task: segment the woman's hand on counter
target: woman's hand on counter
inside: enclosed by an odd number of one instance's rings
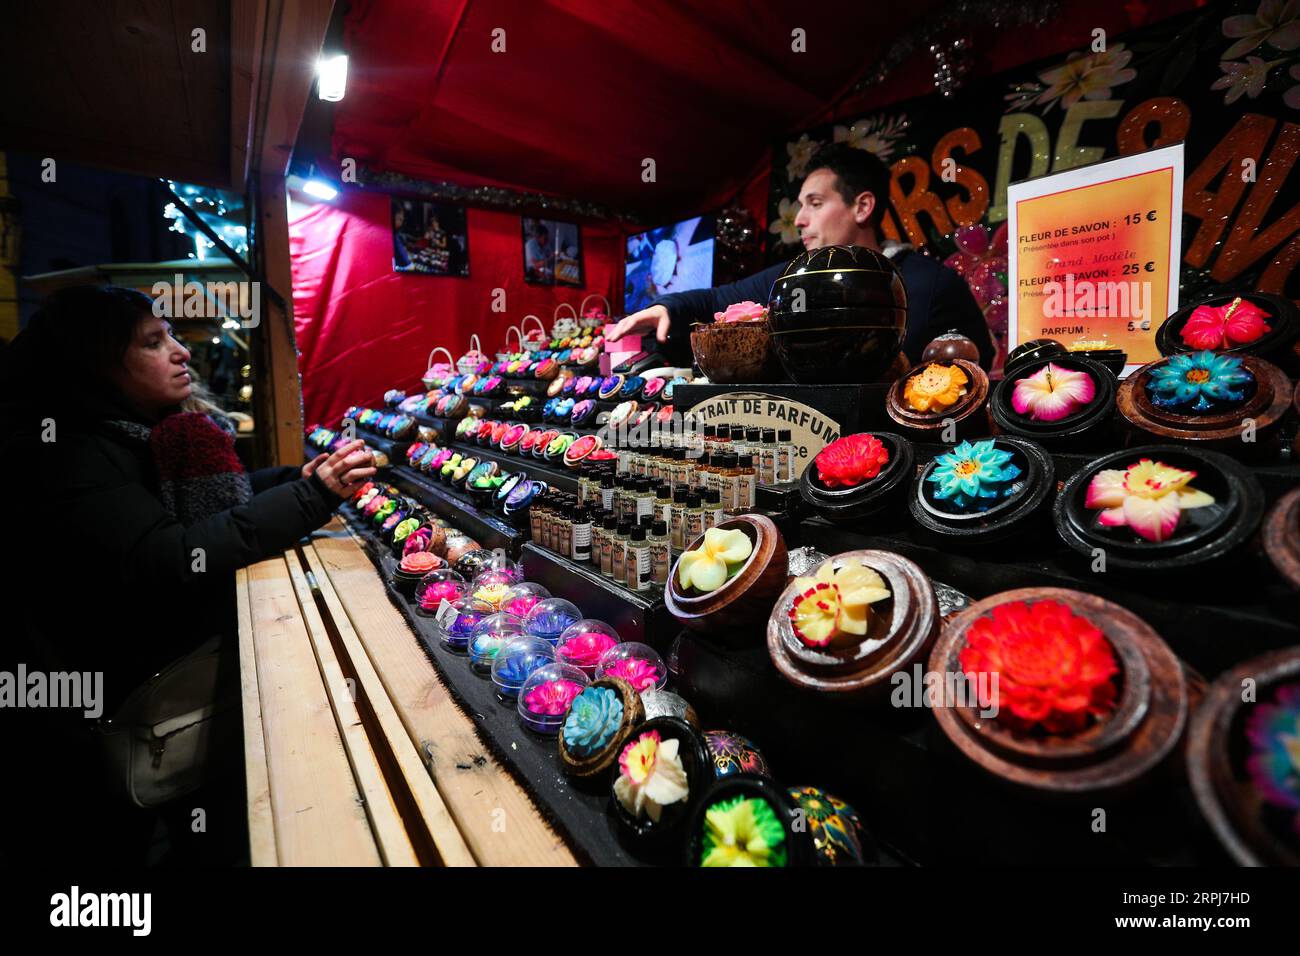
[[[645,332],[654,331],[659,342],[666,342],[671,322],[669,311],[664,305],[652,305],[647,308],[631,314],[621,319],[607,335],[608,341],[616,341],[626,335],[636,332]]]

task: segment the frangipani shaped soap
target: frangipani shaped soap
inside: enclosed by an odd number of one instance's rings
[[[705,534],[702,543],[698,548],[683,553],[678,563],[678,584],[684,589],[694,588],[702,592],[711,592],[720,588],[735,571],[749,558],[753,551],[753,545],[748,535],[741,529],[710,528]]]

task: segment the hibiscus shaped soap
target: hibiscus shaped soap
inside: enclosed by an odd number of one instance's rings
[[[1017,413],[1028,416],[1036,421],[1051,422],[1058,421],[1069,416],[1092,401],[1096,393],[1096,386],[1092,378],[1084,371],[1072,369],[1049,362],[1035,373],[1020,379],[1015,384],[1012,399],[1012,406]]]
[[[1177,528],[1183,511],[1212,505],[1216,500],[1209,494],[1190,487],[1189,482],[1196,477],[1196,472],[1177,468],[1148,459],[1142,459],[1124,470],[1106,469],[1098,472],[1091,480],[1086,493],[1085,506],[1090,509],[1102,509],[1097,522],[1106,527],[1127,527],[1146,540],[1157,543],[1170,539]]]
[[[1180,335],[1185,344],[1193,349],[1213,350],[1228,349],[1255,342],[1272,330],[1266,321],[1270,316],[1251,302],[1236,296],[1228,305],[1217,307],[1203,305],[1195,309],[1181,330]]]

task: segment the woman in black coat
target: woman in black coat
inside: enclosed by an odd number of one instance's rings
[[[336,507],[376,470],[359,440],[309,464],[244,473],[233,453],[233,443],[207,416],[180,412],[190,394],[189,353],[172,335],[169,322],[153,314],[151,299],[133,290],[79,286],[58,292],[47,301],[5,352],[0,380],[0,440],[11,532],[8,618],[12,623],[4,662],[24,662],[29,669],[103,673],[101,717],[111,717],[132,691],[161,669],[214,637],[223,637],[223,667],[237,680],[234,571],[281,552],[326,522]],[[146,828],[147,814],[129,811],[114,817],[106,803],[120,797],[103,788],[85,715],[65,712],[36,716],[33,727],[18,734],[20,744],[51,778],[78,782],[53,793],[38,787],[25,795],[56,799],[80,788],[73,821],[93,811],[110,814],[100,827]],[[110,838],[113,833],[83,835],[81,849]],[[0,714],[7,730],[15,730],[14,712]]]

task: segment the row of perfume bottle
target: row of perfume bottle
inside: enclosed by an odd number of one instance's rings
[[[615,473],[649,478],[654,482],[666,482],[674,486],[707,487],[703,473],[726,468],[735,469],[751,474],[755,485],[775,485],[794,481],[797,450],[789,440],[790,430],[780,430],[707,425],[678,437],[652,433],[646,443],[613,443],[610,447],[617,455]]]
[[[576,496],[552,491],[533,502],[529,510],[531,538],[535,544],[578,563],[588,564],[605,576],[635,591],[666,586],[673,554],[684,549],[685,545],[727,518],[714,492],[684,495],[684,501],[660,495],[661,485],[649,504],[650,511],[636,510],[643,499],[638,499],[631,510],[625,509],[620,513],[599,506],[579,504]]]

